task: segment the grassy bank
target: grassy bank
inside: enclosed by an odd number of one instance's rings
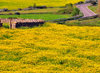
[[[45,24],[48,26],[44,27],[39,27],[28,29],[9,29],[3,28],[5,27],[0,28],[0,72],[2,73],[6,72],[5,73],[13,72],[11,73],[31,73],[35,72],[42,73],[40,72],[47,73],[52,73],[50,72],[57,73],[67,73],[69,72],[74,73],[95,73],[100,72],[100,52],[99,54],[100,48],[100,33],[100,27],[93,27],[85,26],[81,27],[77,26],[71,26],[61,25],[50,23]]]
[[[81,21],[77,20],[70,21],[66,21],[64,25],[73,26],[100,26],[100,18],[96,18],[94,19],[82,20]]]
[[[52,14],[26,14],[24,15],[0,15],[0,18],[6,18],[13,17],[17,18],[30,19],[37,19],[50,20],[56,19],[67,18],[71,17],[71,14],[65,15]]]
[[[89,6],[88,8],[94,12],[97,13],[99,12],[97,12],[98,6]]]

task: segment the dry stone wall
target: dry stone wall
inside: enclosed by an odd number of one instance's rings
[[[9,23],[9,19],[1,19],[1,23]]]
[[[45,21],[40,19],[37,20],[33,19],[15,19],[11,20],[13,30],[14,28],[18,28],[24,26],[32,27],[41,25],[42,26],[43,25]]]
[[[41,26],[46,22],[44,20],[38,19],[1,19],[1,22],[4,23],[9,23],[10,24],[10,28],[14,28],[12,29],[17,28],[24,26],[32,27],[41,25]]]

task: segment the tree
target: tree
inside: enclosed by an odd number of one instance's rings
[[[71,14],[73,15],[71,16],[79,15],[80,10],[78,8],[74,8],[74,10]]]
[[[100,0],[98,0],[98,10],[97,11],[100,18]]]
[[[91,3],[92,5],[96,5],[97,4],[96,1],[92,1]]]

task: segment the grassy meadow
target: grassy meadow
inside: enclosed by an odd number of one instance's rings
[[[24,8],[30,6],[34,6],[34,2],[37,6],[41,5],[52,6],[56,7],[63,6],[68,3],[73,3],[73,4],[79,1],[85,1],[83,0],[0,0],[0,8],[4,8],[13,9]]]
[[[40,27],[36,27],[28,29],[10,29],[3,27],[0,28],[0,72],[3,73],[34,73],[32,72],[41,73],[82,73],[99,73],[100,71],[100,31],[100,27],[94,26],[96,27],[82,26],[84,27],[76,26],[70,26],[62,25],[54,23],[45,23],[44,26]],[[6,25],[7,27],[7,24],[3,24]]]
[[[67,21],[63,24],[65,25],[72,26],[99,26],[100,28],[100,18],[94,18],[96,19],[92,19],[82,20],[77,20]]]
[[[37,19],[50,20],[59,19],[63,18],[67,18],[71,17],[71,14],[64,15],[52,14],[24,14],[26,15],[23,14],[21,15],[0,15],[0,18],[10,18],[8,17],[16,18],[29,19]]]

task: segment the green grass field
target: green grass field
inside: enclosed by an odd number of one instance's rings
[[[89,10],[90,8],[93,12],[98,13],[97,11],[98,7],[98,5],[96,6],[89,6]]]
[[[61,25],[53,23],[47,23],[45,25],[47,26],[43,27],[37,27],[29,29],[13,29],[3,28],[5,27],[0,28],[0,72],[3,73],[99,73],[100,71],[100,27],[95,26],[97,27],[82,26],[84,27],[76,26],[71,26]]]
[[[35,2],[37,6],[41,5],[52,6],[56,7],[61,6],[63,6],[68,3],[75,3],[79,1],[85,1],[83,0],[0,0],[0,8],[4,8],[13,9],[24,8],[29,6],[33,6]]]
[[[50,20],[56,19],[67,18],[71,17],[71,14],[65,15],[52,14],[27,14],[23,15],[0,15],[0,18],[6,18],[13,17],[27,19],[37,19]]]
[[[95,18],[97,19],[92,19],[84,20],[78,21],[80,20],[67,21],[66,20],[65,25],[72,26],[100,26],[100,18]]]

